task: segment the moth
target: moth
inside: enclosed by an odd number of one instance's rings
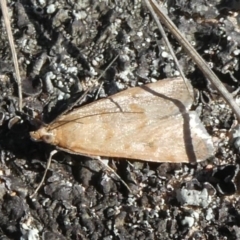
[[[68,113],[59,117],[56,121],[50,124],[30,133],[32,140],[41,141],[54,145],[59,149],[69,153],[88,156],[100,156],[133,159],[156,162],[168,162],[177,163],[202,161],[212,156],[214,151],[212,140],[204,127],[195,111],[189,111],[193,101],[193,89],[188,90],[184,84],[182,77],[166,79],[138,87],[130,88],[107,98],[99,100],[81,107],[74,109]]]

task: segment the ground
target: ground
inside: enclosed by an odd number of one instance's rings
[[[18,108],[18,94],[11,54],[3,19],[1,20],[0,43],[0,91],[1,107],[0,146],[1,152],[0,175],[0,239],[81,239],[240,239],[239,214],[240,203],[238,199],[239,152],[233,145],[228,133],[235,119],[230,109],[183,50],[167,29],[165,29],[182,69],[199,95],[194,106],[214,142],[215,156],[198,164],[154,163],[121,159],[109,159],[109,164],[127,184],[132,191],[131,194],[115,175],[105,170],[97,160],[82,156],[78,156],[59,151],[54,157],[43,186],[32,199],[31,196],[41,180],[49,154],[54,147],[40,142],[34,142],[30,139],[29,132],[37,128],[40,122],[49,123],[66,109],[71,110],[72,103],[90,87],[102,83],[101,87],[93,88],[79,104],[86,104],[113,94],[129,87],[133,87],[169,77],[177,77],[179,73],[162,39],[161,35],[144,2],[135,0],[120,1],[26,0],[8,0],[8,7],[21,75],[24,98],[22,112]],[[230,92],[234,92],[238,101],[239,75],[240,34],[238,12],[240,7],[238,1],[208,1],[182,0],[180,1],[168,1],[168,14],[188,40],[208,63]]]

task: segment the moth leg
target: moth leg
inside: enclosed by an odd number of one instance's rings
[[[102,161],[100,157],[95,157],[95,159],[99,161],[103,166],[104,167],[115,175],[128,190],[131,194],[132,192],[131,190],[125,181],[113,170],[115,169],[112,169],[112,168],[107,165],[109,164],[106,164],[103,160]]]
[[[45,180],[48,169],[49,170],[53,155],[55,155],[57,152],[57,150],[53,150],[53,152],[52,150],[48,159],[46,168],[43,176],[41,181],[38,186],[34,192],[30,197],[31,198],[33,198],[37,193],[42,186]]]

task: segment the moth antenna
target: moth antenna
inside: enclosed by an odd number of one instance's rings
[[[117,55],[109,64],[106,68],[100,75],[96,80],[98,81],[104,74],[112,65],[117,59],[119,56],[119,54],[117,54]],[[92,86],[91,88],[90,86],[80,98],[77,102],[79,102],[83,100],[86,96],[90,90],[91,90],[96,86]],[[101,86],[102,88],[103,83],[101,83],[99,87],[100,90]],[[98,96],[98,95],[100,91],[99,89],[98,91],[96,95],[97,96]],[[95,101],[96,99],[97,97],[95,97]]]
[[[19,104],[19,110],[21,113],[22,109],[22,86],[20,74],[18,62],[17,55],[15,48],[14,41],[12,33],[11,26],[9,19],[9,16],[7,8],[6,0],[1,0],[0,3],[4,20],[4,21],[6,28],[8,39],[12,55],[14,66],[18,88]]]
[[[101,82],[98,88],[98,90],[94,99],[95,100],[99,99],[98,98],[98,96],[103,85],[103,82]]]
[[[127,184],[116,172],[115,170],[110,167],[102,160],[100,159],[102,158],[98,157],[94,159],[98,160],[107,170],[108,170],[114,174],[121,182],[128,190],[131,194],[132,192],[132,191]]]
[[[119,54],[117,54],[117,55],[109,64],[105,69],[96,80],[100,80],[100,79],[103,75],[112,65],[117,59],[119,56]]]
[[[97,81],[100,80],[100,79],[103,75],[112,65],[117,59],[119,56],[119,54],[117,54],[117,55],[110,63],[107,67],[100,75],[97,79]],[[103,85],[103,83],[102,81],[99,87],[96,95],[94,99],[96,100],[98,97],[100,91]]]
[[[64,111],[57,117],[54,120],[47,124],[50,124],[57,121],[61,116],[68,112],[76,106],[80,101],[80,104],[83,100],[91,90],[95,88],[97,86],[92,86],[88,88],[87,88],[83,94],[84,95],[82,95],[73,103]],[[101,74],[97,79],[98,80],[100,79],[107,70],[116,60],[119,56],[119,54],[117,54],[117,55],[111,62],[107,67]],[[100,91],[100,89],[103,83],[100,84],[100,85],[97,93],[95,99],[95,101]]]
[[[55,150],[51,151],[51,152],[48,159],[46,168],[44,172],[44,174],[41,181],[38,186],[34,192],[30,197],[31,198],[33,198],[37,193],[42,186],[45,180],[48,169],[49,170],[53,155],[55,155],[57,152],[57,150]]]
[[[100,75],[96,80],[98,81],[104,74],[112,65],[117,59],[119,56],[119,54],[117,54],[117,55],[109,64],[106,68]],[[82,101],[86,96],[90,90],[91,90],[96,86],[91,86],[93,87],[89,87],[79,99],[75,104]],[[100,85],[97,93],[95,99],[96,100],[98,95],[99,95],[100,90],[103,84],[103,81]]]
[[[180,74],[184,81],[186,87],[192,99],[194,99],[194,96],[192,94],[190,88],[191,90],[190,84],[186,78],[184,73],[183,72],[178,60],[167,37],[164,29],[159,19],[148,0],[145,0],[145,2],[153,18],[156,23],[161,34],[168,49],[173,58],[178,70],[179,70]]]

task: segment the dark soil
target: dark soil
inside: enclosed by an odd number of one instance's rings
[[[62,152],[55,154],[44,184],[34,198],[30,197],[40,182],[44,172],[50,151],[55,148],[43,143],[33,142],[28,133],[38,127],[37,119],[48,123],[64,111],[90,87],[99,82],[103,83],[102,88],[92,88],[81,104],[92,102],[97,98],[103,98],[127,88],[178,75],[178,71],[149,12],[142,1],[134,0],[121,1],[27,0],[8,0],[8,6],[21,74],[24,97],[24,111],[19,113],[17,88],[11,54],[3,21],[1,21],[0,42],[0,145],[1,154],[0,171],[0,239],[162,239],[240,239],[240,203],[238,194],[239,174],[239,151],[233,147],[227,134],[235,118],[230,109],[171,35],[166,28],[166,32],[185,74],[200,95],[195,107],[214,141],[216,154],[212,158],[197,164],[152,163],[122,159],[109,159],[109,164],[131,188],[132,193],[111,173],[105,170],[97,160],[81,156],[75,156]],[[238,89],[240,73],[239,66],[240,42],[239,12],[240,6],[239,1],[219,1],[180,0],[168,2],[168,14],[180,30],[209,64],[231,93]],[[105,72],[105,70],[117,55],[119,56]]]

